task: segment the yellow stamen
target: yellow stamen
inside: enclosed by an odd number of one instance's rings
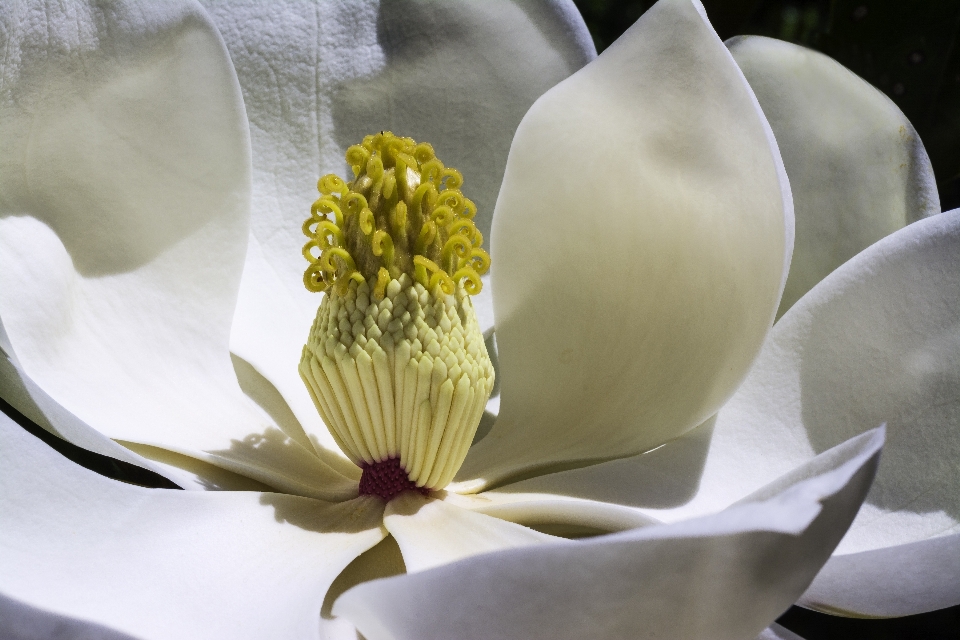
[[[303,276],[307,290],[325,293],[300,364],[300,373],[334,439],[354,462],[365,467],[396,458],[412,482],[425,489],[440,489],[451,481],[467,454],[495,377],[469,296],[479,294],[491,258],[481,247],[483,238],[473,221],[477,206],[460,191],[464,177],[438,160],[431,145],[380,132],[347,149],[346,158],[355,178],[349,183],[332,174],[318,180],[319,196],[301,230],[309,239],[302,251],[309,264]]]

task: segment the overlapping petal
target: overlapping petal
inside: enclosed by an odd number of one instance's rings
[[[221,489],[236,490],[267,490],[263,484],[209,463],[159,448],[127,442],[120,444],[90,426],[65,409],[23,372],[9,346],[10,353],[0,353],[0,397],[27,420],[66,441],[89,451],[138,466],[165,477],[181,488],[197,490]],[[138,455],[137,450],[147,452],[148,457]]]
[[[443,162],[464,172],[464,194],[478,204],[477,224],[486,237],[514,129],[536,97],[596,56],[591,39],[574,5],[568,0],[478,0],[448,4],[414,0],[314,2],[249,2],[207,2],[207,9],[224,36],[242,87],[253,147],[252,235],[231,342],[233,351],[250,363],[280,390],[305,430],[331,451],[337,449],[296,372],[302,347],[320,299],[304,290],[301,225],[317,195],[317,176],[332,172],[349,178],[344,150],[375,131],[386,130],[433,144]]]
[[[0,347],[0,398],[35,424],[71,443],[93,452],[146,468],[174,480],[190,484],[187,478],[180,474],[171,474],[165,469],[123,447],[83,422],[61,406],[23,372],[7,342],[8,353]],[[0,323],[0,346],[4,342]]]
[[[350,481],[280,429],[240,392],[229,356],[230,326],[246,250],[250,180],[248,131],[239,87],[221,38],[200,8],[187,3],[127,3],[103,6],[83,3],[54,6],[13,3],[1,12],[6,40],[2,72],[4,87],[0,103],[0,137],[4,152],[0,167],[0,315],[11,349],[25,373],[70,413],[113,439],[161,447],[222,465],[288,491],[330,497],[348,497],[353,491]]]
[[[775,328],[753,373],[734,399],[719,413],[717,433],[738,431],[741,444],[763,431],[768,441],[761,446],[777,450],[780,464],[829,447],[881,422],[887,423],[889,435],[883,464],[862,512],[838,551],[848,554],[957,532],[960,518],[960,470],[954,462],[960,457],[960,316],[956,302],[960,297],[960,209],[912,224],[867,249],[829,276],[789,312]]]
[[[842,263],[882,238],[916,220],[941,212],[933,169],[916,131],[896,105],[885,95],[829,57],[803,47],[765,37],[749,36],[729,40],[728,47],[751,85],[777,139],[791,184],[796,218],[796,238],[790,271],[777,315],[781,316],[806,292]]]
[[[319,638],[321,602],[334,578],[350,561],[383,538],[382,503],[369,497],[334,505],[306,498],[254,492],[195,492],[142,489],[107,480],[64,459],[8,419],[0,415],[0,509],[4,514],[4,525],[0,531],[0,593],[50,612],[92,621],[143,639]]]
[[[409,492],[390,502],[384,514],[384,526],[399,544],[408,573],[436,567],[477,554],[541,544],[557,543],[563,540],[510,522],[478,513],[414,493]]]
[[[958,343],[960,280],[960,209],[913,223],[867,249],[818,284],[777,323],[748,379],[713,421],[655,451],[640,456],[546,476],[504,487],[499,491],[577,497],[636,507],[647,515],[672,522],[725,507],[830,446],[884,421],[888,426],[889,441],[875,486],[846,539],[803,601],[810,607],[847,615],[888,616],[912,614],[959,603],[956,557],[960,479],[955,461],[960,457],[960,379]]]
[[[531,108],[514,138],[492,232],[494,303],[502,378],[500,415],[491,433],[473,448],[459,477],[481,479],[481,487],[558,462],[625,456],[658,446],[704,421],[728,398],[745,375],[773,319],[792,245],[792,215],[789,188],[772,134],[743,75],[706,20],[698,2],[667,0],[658,3],[593,63],[548,92]]]
[[[866,551],[833,556],[814,581],[798,602],[803,606],[837,615],[878,618],[906,616],[956,606],[960,601],[960,534],[954,533],[933,538]]]
[[[637,509],[644,517],[672,522],[682,518],[701,515],[724,508],[777,475],[766,475],[762,481],[753,483],[745,491],[734,492],[724,500],[717,500],[697,509],[684,511],[685,505],[698,496],[702,486],[702,479],[710,451],[716,419],[712,418],[680,437],[654,450],[640,455],[540,476],[505,485],[491,493],[522,496],[539,494],[544,501],[549,497],[585,500]]]
[[[661,523],[655,518],[651,517],[639,509],[609,502],[547,492],[527,491],[521,489],[529,483],[518,483],[478,494],[447,494],[444,500],[452,505],[563,537],[574,538],[626,530]]]
[[[825,453],[815,464],[820,467],[806,479],[789,478],[773,488],[719,514],[676,524],[644,528],[583,541],[533,546],[478,556],[422,572],[362,584],[343,594],[334,605],[334,612],[351,620],[368,640],[401,639],[520,637],[580,638],[587,637],[653,637],[677,640],[754,638],[803,591],[852,520],[875,471],[884,437],[879,429]]]

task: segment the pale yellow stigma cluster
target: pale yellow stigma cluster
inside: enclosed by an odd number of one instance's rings
[[[327,295],[321,304],[300,363],[300,371],[323,418],[343,451],[359,466],[398,457],[409,478],[420,487],[436,490],[447,485],[457,472],[471,444],[495,378],[470,299],[461,284],[452,295],[430,291],[404,274],[386,285],[383,299],[375,300],[367,283],[350,282],[343,294]]]
[[[494,382],[494,373],[469,295],[481,291],[480,277],[489,267],[489,255],[481,248],[482,236],[472,221],[477,209],[461,192],[462,176],[436,159],[431,145],[381,132],[348,149],[346,156],[356,178],[348,184],[333,174],[322,177],[317,185],[321,194],[302,229],[310,239],[302,250],[309,264],[303,279],[308,290],[325,293],[298,367],[318,410],[341,449],[355,463],[365,469],[394,458],[416,487],[433,490],[443,488],[453,479],[469,449]]]
[[[405,273],[429,289],[439,285],[446,294],[453,293],[456,284],[464,280],[467,292],[475,296],[481,289],[480,277],[489,269],[490,257],[481,247],[483,239],[472,220],[477,208],[460,190],[463,179],[457,170],[445,166],[435,156],[431,145],[381,132],[348,149],[346,158],[356,178],[349,183],[330,173],[317,182],[321,196],[312,206],[310,218],[305,221],[302,232],[311,240],[303,246],[303,255],[310,263],[304,274],[304,283],[309,291],[324,291],[337,284],[342,292],[348,281],[367,281],[376,297],[382,297],[386,283]]]

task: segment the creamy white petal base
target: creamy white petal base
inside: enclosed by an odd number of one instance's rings
[[[514,485],[507,485],[501,489],[474,494],[462,495],[451,493],[444,497],[445,502],[466,509],[562,537],[573,538],[627,530],[662,523],[639,509],[608,502],[533,491],[526,492],[521,488],[514,489]],[[529,483],[517,483],[522,487]]]

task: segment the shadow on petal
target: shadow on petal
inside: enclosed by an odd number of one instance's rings
[[[800,361],[800,386],[804,424],[813,450],[821,452],[877,423],[887,422],[889,431],[888,452],[866,502],[880,512],[905,511],[917,514],[941,514],[943,528],[953,527],[960,518],[960,501],[943,498],[955,494],[959,480],[956,463],[960,456],[960,438],[946,436],[960,409],[960,372],[955,363],[960,361],[960,324],[942,326],[943,311],[933,309],[944,302],[931,303],[921,287],[912,287],[912,283],[931,279],[921,268],[903,264],[897,282],[860,282],[846,289],[843,303],[823,304],[810,308],[809,330]],[[899,316],[904,320],[883,322],[883,318]],[[950,300],[950,291],[943,291],[944,300]],[[837,340],[838,330],[847,336]],[[929,526],[941,526],[931,520]]]
[[[325,597],[321,610],[321,616],[326,619],[333,619],[332,609],[335,601],[343,593],[352,587],[368,581],[400,575],[406,573],[406,567],[399,547],[393,536],[388,536],[379,543],[353,560],[338,576],[332,584]]]
[[[260,504],[274,509],[274,517],[277,522],[288,523],[307,531],[323,533],[356,533],[368,530],[376,525],[382,518],[385,503],[379,498],[364,496],[338,504],[328,504],[324,510],[318,510],[317,500],[277,493],[263,493],[260,498]]]
[[[254,479],[284,493],[330,501],[350,500],[358,495],[358,481],[344,476],[318,458],[312,446],[308,449],[278,428],[270,426],[261,432],[249,434],[241,439],[232,439],[229,449],[207,451],[209,461],[228,470]]]
[[[56,638],[76,640],[135,640],[134,637],[102,625],[48,611],[0,594],[0,617],[3,621],[2,631],[4,640],[38,640],[42,638]]]
[[[213,464],[194,457],[174,452],[164,448],[126,441],[117,441],[122,446],[150,461],[173,469],[186,472],[193,480],[196,485],[206,491],[274,491],[271,487],[241,474],[235,473]]]
[[[641,455],[601,463],[597,465],[541,476],[497,488],[500,493],[550,493],[635,507],[663,509],[683,505],[697,494],[711,442],[716,416],[714,416],[683,436]]]
[[[231,359],[242,391],[265,411],[280,429],[285,434],[308,450],[312,450],[327,464],[340,473],[354,481],[359,482],[361,470],[341,455],[329,450],[314,434],[307,434],[283,396],[273,383],[264,376],[245,360],[231,353]]]
[[[435,145],[439,159],[462,172],[465,178],[465,195],[477,202],[477,227],[488,238],[492,214],[513,134],[530,105],[545,91],[592,59],[593,51],[586,52],[564,31],[570,29],[562,17],[521,2],[463,2],[455,6],[399,0],[381,4],[377,18],[377,39],[387,63],[378,74],[343,83],[333,94],[333,114],[338,145],[345,149],[382,128]]]

